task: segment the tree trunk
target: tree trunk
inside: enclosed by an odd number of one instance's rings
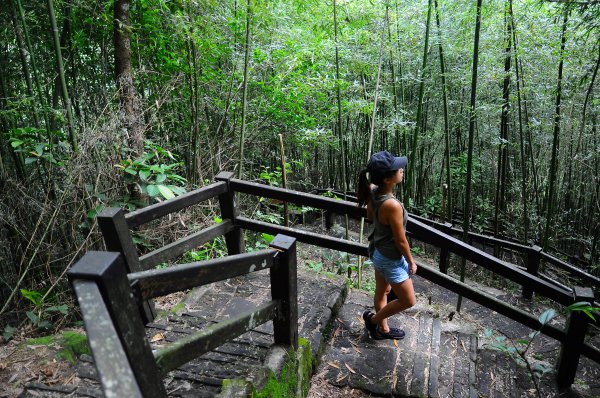
[[[429,46],[429,38],[431,14],[432,4],[432,0],[428,0],[428,5],[424,47],[423,54],[419,85],[419,94],[415,127],[410,150],[410,158],[408,163],[409,167],[408,174],[408,180],[406,185],[407,193],[407,198],[411,198],[415,203],[415,186],[414,186],[416,179],[414,175],[415,169],[415,164],[417,161],[417,151],[418,139],[422,126],[423,120],[422,122],[423,101],[424,95],[425,75],[426,71]]]
[[[509,18],[509,12],[510,6],[507,2],[505,6],[504,20],[505,34],[505,53],[502,104],[500,127],[500,143],[498,153],[498,165],[495,207],[494,218],[494,236],[497,237],[503,230],[500,218],[500,213],[503,213],[505,209],[505,191],[508,167],[507,162],[508,162],[509,122],[510,90],[511,57],[512,41],[512,29]]]
[[[556,194],[555,190],[558,167],[558,156],[560,132],[561,112],[562,86],[562,81],[564,61],[564,53],[566,41],[566,31],[569,11],[566,7],[563,21],[559,59],[558,78],[556,94],[555,111],[553,127],[553,136],[552,153],[549,177],[549,184],[546,197],[546,208],[547,210],[544,236],[543,241],[543,249],[547,252],[549,245],[552,226],[552,220],[555,207]]]
[[[58,29],[54,9],[53,0],[47,0],[50,20],[53,33],[54,45],[54,49],[57,62],[58,75],[60,80],[63,102],[66,111],[68,124],[67,127],[72,148],[75,153],[78,149],[77,138],[75,130],[75,126],[72,108],[67,87],[65,73]]]
[[[115,50],[115,75],[121,108],[123,114],[127,143],[129,147],[133,152],[133,157],[138,157],[142,155],[143,151],[143,126],[134,86],[132,73],[131,56],[131,47],[130,34],[131,26],[129,20],[130,0],[115,0],[114,5],[114,23],[113,38]]]
[[[248,71],[249,67],[250,34],[251,20],[252,13],[251,4],[251,0],[247,0],[246,24],[245,47],[244,67],[243,78],[242,112],[241,117],[241,128],[239,150],[240,153],[238,174],[239,178],[243,178],[243,169],[245,138],[246,122],[247,100]]]
[[[473,58],[471,88],[471,93],[469,115],[469,124],[468,147],[467,161],[466,180],[464,213],[463,228],[463,241],[468,243],[468,235],[470,226],[471,210],[472,175],[473,157],[473,149],[476,121],[476,97],[477,87],[478,67],[479,41],[481,22],[481,16],[482,0],[477,0],[476,18],[474,39]],[[466,265],[466,261],[463,257],[461,266],[460,279],[464,283]],[[463,296],[459,295],[457,303],[457,311],[460,311]]]
[[[529,221],[528,210],[527,176],[527,161],[525,153],[525,149],[523,129],[522,110],[522,106],[520,78],[520,72],[517,54],[517,43],[512,4],[512,0],[509,0],[509,10],[512,35],[514,62],[516,76],[517,92],[518,116],[519,133],[521,165],[521,185],[523,209],[523,242],[527,242],[528,238]]]
[[[443,109],[444,123],[444,139],[445,149],[444,156],[446,176],[446,185],[445,189],[446,203],[446,208],[444,209],[444,217],[448,222],[452,222],[452,198],[450,162],[450,133],[448,107],[448,99],[446,81],[446,72],[444,55],[442,43],[442,35],[438,5],[438,1],[434,0],[434,4],[436,16],[436,23],[438,31],[438,46],[440,61],[440,67],[442,86]]]
[[[30,97],[30,103],[32,116],[34,123],[34,125],[38,130],[40,127],[39,119],[36,110],[36,105],[34,101],[35,95],[33,89],[33,85],[27,59],[27,53],[32,54],[27,48],[26,50],[22,31],[18,21],[17,14],[14,3],[11,1],[11,13],[14,29],[15,36],[17,41],[22,69],[26,84],[28,96]]]

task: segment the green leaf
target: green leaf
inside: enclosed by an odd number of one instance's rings
[[[172,190],[168,187],[164,185],[160,184],[161,185],[157,185],[157,187],[163,197],[168,200],[173,198],[176,196],[175,195]]]
[[[167,175],[163,173],[156,175],[156,183],[160,184],[160,183],[164,182],[167,178]]]
[[[136,174],[137,176],[137,171],[133,168],[131,167],[127,167],[123,170],[127,173],[135,176]]]
[[[529,340],[524,339],[521,339],[517,340],[517,343],[522,345],[526,345],[529,344]]]
[[[484,331],[484,336],[490,338],[488,337],[492,337],[493,333],[493,331],[489,328],[485,328]]]
[[[24,298],[28,299],[31,302],[38,308],[41,304],[42,295],[40,292],[36,291],[32,291],[25,289],[20,289],[20,292]]]
[[[12,148],[16,148],[20,146],[24,143],[24,141],[16,139],[14,140],[12,140],[11,143]]]
[[[32,312],[31,311],[27,311],[26,314],[27,316],[31,321],[34,325],[37,325],[39,320],[39,317]]]
[[[7,325],[4,329],[3,334],[2,336],[5,342],[9,341],[13,336],[15,331],[16,331],[16,328],[12,327],[11,325]]]
[[[266,233],[262,233],[261,236],[267,243],[271,243],[273,241],[274,237],[274,235],[271,235]]]
[[[47,145],[45,143],[42,143],[35,145],[35,152],[40,156],[43,154],[45,149]]]
[[[58,306],[53,306],[46,309],[46,311],[51,312],[58,312],[64,315],[67,315],[68,313],[68,306],[65,304]]]
[[[160,192],[159,188],[155,185],[147,185],[146,188],[147,192],[149,196],[154,197],[158,196],[160,193]]]
[[[217,223],[217,224],[222,222],[223,221],[220,217],[216,216],[213,219],[214,222]]]
[[[148,181],[149,176],[152,174],[150,170],[144,169],[143,169],[139,171],[139,175],[142,181]]]
[[[33,163],[37,162],[39,158],[33,157],[29,157],[25,159],[25,165],[33,164]]]
[[[544,313],[540,315],[539,320],[539,322],[543,325],[544,325],[550,321],[556,314],[555,310],[553,309],[549,309],[544,312]]]

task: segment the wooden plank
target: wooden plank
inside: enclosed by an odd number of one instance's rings
[[[89,343],[94,359],[95,364],[105,397],[109,398],[130,397],[143,397],[119,337],[116,331],[99,289],[95,282],[83,280],[73,280],[72,284],[80,307]]]
[[[431,346],[429,377],[427,392],[428,390],[428,396],[434,397],[437,396],[439,385],[440,363],[440,350],[441,328],[441,321],[439,317],[433,319],[432,327]]]
[[[409,219],[408,227],[414,235],[416,239],[441,247],[447,247],[449,251],[459,255],[474,263],[515,282],[530,288],[535,292],[543,295],[563,305],[569,305],[571,302],[571,296],[563,290],[537,277],[531,275],[525,270],[521,269],[517,266],[506,263],[476,248],[470,246],[459,240],[441,232],[437,231],[433,228],[413,219]]]
[[[356,203],[347,201],[334,199],[303,192],[280,188],[257,183],[249,182],[238,179],[231,179],[231,187],[234,191],[258,196],[271,198],[306,206],[332,211],[338,214],[346,214],[353,218],[359,219],[366,216],[366,208],[359,208]]]
[[[172,199],[155,204],[146,207],[127,214],[126,218],[129,228],[134,228],[164,216],[217,196],[225,192],[227,188],[225,182],[217,182],[184,194]]]
[[[220,223],[197,232],[171,243],[165,246],[140,257],[140,261],[143,269],[150,269],[156,265],[182,255],[188,251],[193,249],[213,240],[217,237],[225,234],[233,230],[233,223],[229,220],[225,220]]]
[[[466,284],[442,273],[426,265],[418,263],[418,275],[423,277],[428,280],[486,307],[535,330],[540,329],[540,324],[538,318],[524,311],[512,306],[484,293],[473,289]],[[541,330],[541,332],[563,343],[566,338],[566,333],[562,330],[547,324]]]
[[[274,262],[275,249],[265,249],[259,251],[229,256],[211,260],[177,265],[169,268],[157,269],[134,273],[128,275],[129,282],[135,290],[135,294],[142,300],[153,298],[195,287],[204,285],[272,267]]]
[[[136,304],[132,296],[122,258],[119,253],[111,252],[90,251],[83,256],[67,274],[71,282],[78,279],[93,281],[97,283],[117,333],[120,339],[136,379],[144,397],[165,397],[166,393],[162,380],[158,377],[159,373],[149,344],[145,337],[144,325]]]
[[[240,335],[273,318],[280,307],[280,301],[271,301],[257,307],[255,310],[245,312],[237,316],[227,319],[209,327],[193,335],[185,337],[154,353],[160,371],[163,376],[172,370]]]
[[[242,228],[258,232],[264,232],[275,235],[279,233],[296,238],[300,242],[311,244],[340,251],[368,257],[367,245],[342,239],[336,238],[298,229],[286,227],[254,220],[244,217],[239,217],[235,220]]]

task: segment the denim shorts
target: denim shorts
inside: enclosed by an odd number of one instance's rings
[[[397,284],[403,282],[409,278],[409,267],[407,262],[404,257],[397,259],[390,259],[384,256],[383,256],[376,248],[371,259],[374,267],[385,279],[389,284]]]

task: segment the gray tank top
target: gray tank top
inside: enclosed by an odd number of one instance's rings
[[[390,259],[398,259],[403,256],[397,247],[394,241],[393,231],[389,225],[381,224],[378,219],[378,212],[380,207],[386,200],[391,199],[397,200],[392,194],[381,195],[377,195],[375,188],[371,192],[371,201],[373,214],[372,227],[369,237],[369,252],[371,256],[375,248],[384,256]],[[405,232],[408,219],[408,214],[402,203],[398,201],[401,204],[403,213],[403,223]]]

